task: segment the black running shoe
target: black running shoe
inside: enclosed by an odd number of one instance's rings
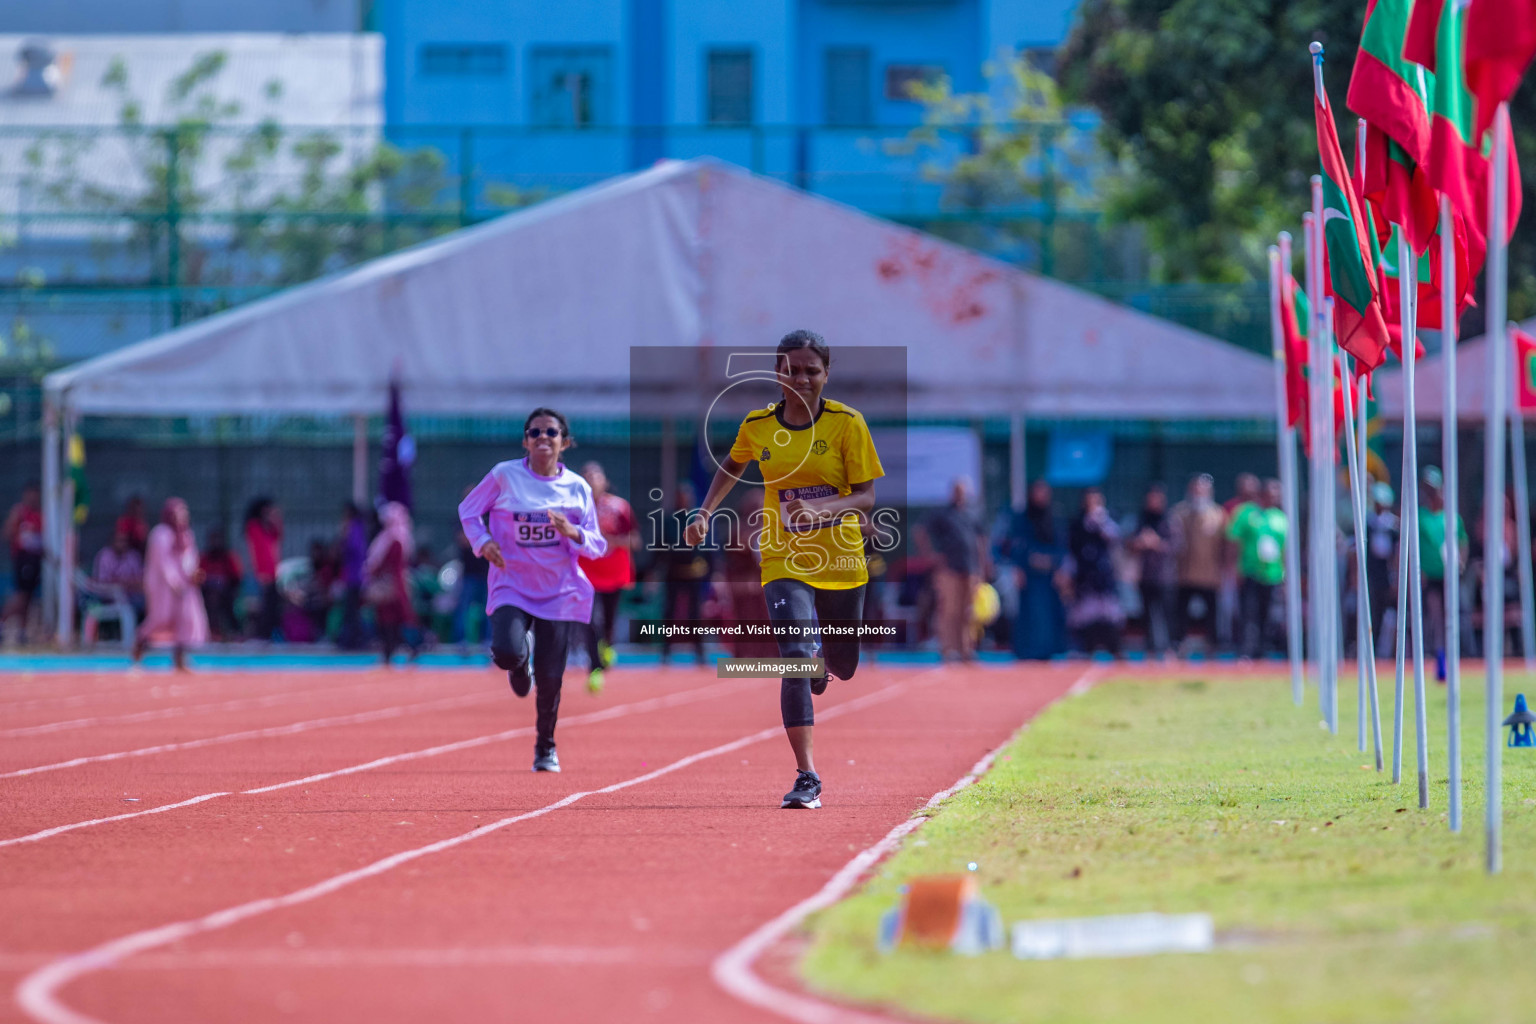
[[[811,680],[810,685],[810,690],[813,695],[823,695],[827,689],[830,679],[830,673],[825,673],[819,678]]]
[[[508,675],[510,686],[515,695],[521,698],[528,696],[531,690],[533,681],[531,676],[525,668],[523,671],[509,670]]]
[[[543,772],[560,773],[561,767],[556,750],[552,747],[545,751],[536,751],[535,757],[532,768],[532,772]]]
[[[815,772],[799,771],[793,789],[784,796],[781,809],[815,809],[821,807],[821,799],[822,785],[819,776]]]

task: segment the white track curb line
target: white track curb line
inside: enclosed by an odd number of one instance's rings
[[[721,988],[744,1002],[801,1024],[892,1024],[894,1018],[824,1002],[816,998],[772,986],[754,973],[753,963],[772,946],[801,925],[810,915],[834,905],[848,895],[874,865],[894,851],[906,836],[920,827],[928,819],[916,816],[897,825],[878,842],[855,856],[825,884],[820,891],[769,921],[718,957],[711,966],[712,977]],[[989,770],[997,756],[1027,727],[1027,722],[1012,737],[978,761],[966,775],[928,800],[924,807],[933,808],[968,787]],[[1100,674],[1098,668],[1090,668],[1066,690],[1066,697],[1088,692]]]

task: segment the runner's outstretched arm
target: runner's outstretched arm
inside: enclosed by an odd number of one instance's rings
[[[705,515],[697,517],[690,522],[685,532],[684,543],[690,546],[696,546],[702,542],[707,534],[708,518],[720,505],[739,479],[742,471],[746,468],[746,464],[727,456],[721,462],[701,506]]]

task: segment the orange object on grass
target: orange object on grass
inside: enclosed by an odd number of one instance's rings
[[[966,904],[978,894],[974,875],[943,875],[913,878],[905,895],[901,944],[934,949],[949,949],[959,933]]]

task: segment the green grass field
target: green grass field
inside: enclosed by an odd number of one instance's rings
[[[1198,671],[1169,682],[1115,681],[1055,705],[1019,736],[985,779],[945,804],[860,893],[817,918],[801,974],[813,991],[944,1020],[986,1022],[1348,1022],[1536,1021],[1536,750],[1504,750],[1505,866],[1498,878],[1483,873],[1483,711],[1481,674],[1464,677],[1464,826],[1459,837],[1447,829],[1445,692],[1430,682],[1431,807],[1417,809],[1411,678],[1407,688],[1403,785],[1391,784],[1391,669],[1382,690],[1387,770],[1380,775],[1356,748],[1354,676],[1342,680],[1341,725],[1338,737],[1321,729],[1313,690],[1302,708],[1292,704],[1286,679],[1227,679]],[[1211,913],[1217,923],[1216,953],[1108,960],[1017,961],[1004,951],[975,958],[904,951],[882,956],[875,947],[879,916],[897,902],[899,884],[912,875],[960,871],[978,861],[982,891],[1008,921],[1150,911]],[[1506,677],[1506,712],[1517,691],[1536,693],[1536,679],[1510,672]]]

